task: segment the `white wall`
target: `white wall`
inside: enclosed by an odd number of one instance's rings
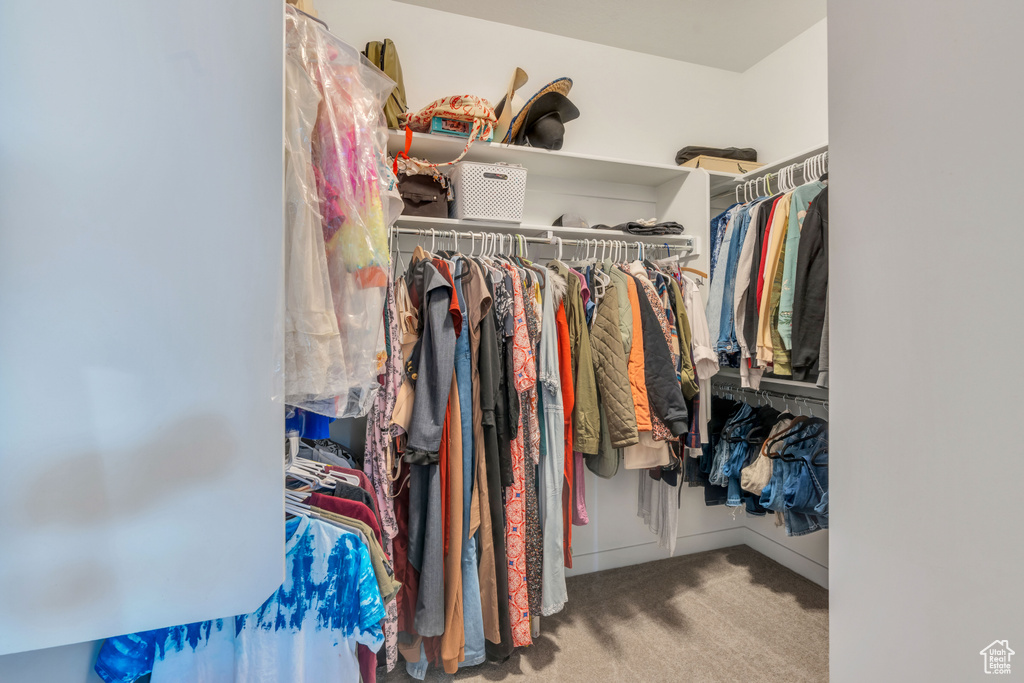
[[[739,101],[747,103],[748,107],[735,133],[738,139],[735,146],[751,146],[758,150],[760,161],[768,163],[799,153],[828,141],[828,71],[827,20],[822,20],[743,73]]]
[[[675,152],[685,145],[754,146],[767,163],[827,141],[827,69],[826,20],[821,21],[742,74],[653,56],[388,0],[318,0],[317,9],[336,35],[360,48],[369,40],[394,39],[401,59],[408,102],[413,111],[444,95],[463,93],[480,95],[497,104],[516,65],[524,67],[531,79],[519,93],[526,98],[552,79],[567,75],[575,81],[569,98],[580,108],[581,117],[567,125],[564,151],[673,164]],[[460,57],[449,54],[448,45],[454,45]]]
[[[394,39],[401,60],[410,110],[416,111],[436,99],[453,94],[475,94],[498,103],[516,66],[522,66],[531,78],[519,93],[526,99],[555,77],[570,76],[575,83],[569,97],[581,110],[580,118],[568,124],[563,150],[652,162],[673,163],[677,149],[690,144],[723,146],[734,145],[742,116],[732,107],[719,106],[741,82],[741,74],[658,57],[387,0],[317,0],[318,13],[336,35],[361,49],[370,40]]]
[[[1024,24],[1024,5],[1017,0],[965,3],[952,0],[830,2],[831,219],[830,240],[832,414],[830,662],[833,683],[872,681],[986,681],[980,650],[998,638],[1018,652],[1012,663],[1019,680],[1024,666],[1024,567],[1020,391],[1024,376],[1014,343],[1024,331],[1024,271],[1020,266],[1024,237],[1016,211],[1024,146],[1020,122],[1024,93],[1014,75],[1024,60],[1019,28]]]
[[[282,19],[278,2],[108,2],[101,9],[71,0],[53,0],[44,9],[21,2],[0,2],[0,84],[0,349],[0,653],[17,652],[250,611],[278,586],[283,575],[280,346],[282,262]],[[1,681],[82,681],[89,675],[89,645],[0,658]]]

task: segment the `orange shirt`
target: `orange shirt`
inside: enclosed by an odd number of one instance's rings
[[[565,446],[564,477],[562,495],[563,533],[563,558],[566,568],[572,568],[571,544],[572,538],[572,513],[574,502],[574,465],[572,419],[572,412],[575,405],[568,324],[564,306],[564,302],[560,302],[555,317],[558,340],[559,374],[561,386],[565,429]]]

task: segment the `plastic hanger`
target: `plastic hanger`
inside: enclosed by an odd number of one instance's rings
[[[793,455],[792,448],[797,445],[817,438],[822,435],[823,429],[816,429],[812,426],[805,426],[804,428],[810,433],[802,435],[794,440],[785,444],[776,457],[786,462],[800,462],[804,458]]]
[[[809,418],[802,421],[792,429],[787,431],[787,436],[793,436],[802,431],[807,431],[791,441],[785,443],[776,456],[788,462],[793,462],[800,459],[792,455],[792,448],[797,445],[818,437],[822,434],[824,428],[817,428],[821,425],[825,425],[824,421],[817,418]]]
[[[355,486],[360,486],[360,482],[357,476],[333,470],[327,469],[328,465],[301,457],[296,457],[293,462],[293,466],[320,478],[319,480],[326,486],[331,486],[335,484],[340,480]]]
[[[679,260],[684,256],[681,254],[672,255],[669,244],[665,242],[664,247],[666,251],[666,257],[658,262],[673,266],[675,268],[676,272],[681,271],[692,273],[706,279],[708,276],[705,272],[691,267],[678,265]]]
[[[737,443],[744,440],[745,436],[737,437],[732,437],[736,430],[747,425],[755,423],[757,419],[756,411],[749,416],[733,423],[722,429],[721,438],[729,443]]]
[[[556,260],[561,261],[562,257],[562,252],[563,242],[561,237],[555,236],[551,236],[551,243],[557,245],[557,253]]]

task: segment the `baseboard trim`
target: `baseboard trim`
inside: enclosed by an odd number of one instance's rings
[[[739,527],[684,536],[677,539],[675,557],[738,545],[745,545],[825,588],[828,588],[828,568],[767,536],[747,527]],[[657,541],[643,543],[573,555],[573,569],[566,569],[566,575],[571,576],[645,563],[668,558],[668,551],[658,547]]]
[[[566,576],[579,575],[603,570],[645,563],[670,557],[668,551],[658,547],[657,540],[645,543],[610,549],[605,549],[588,553],[573,554],[573,569],[566,569]],[[747,536],[745,526],[684,536],[677,539],[674,557],[743,544]]]
[[[817,584],[827,589],[829,585],[828,578],[828,567],[811,559],[759,532],[747,527],[745,531],[743,543],[762,554]]]

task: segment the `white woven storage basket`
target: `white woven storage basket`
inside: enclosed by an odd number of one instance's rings
[[[453,166],[451,177],[454,195],[453,210],[454,218],[459,219],[521,223],[525,197],[527,169],[523,167],[473,162],[459,162]]]

